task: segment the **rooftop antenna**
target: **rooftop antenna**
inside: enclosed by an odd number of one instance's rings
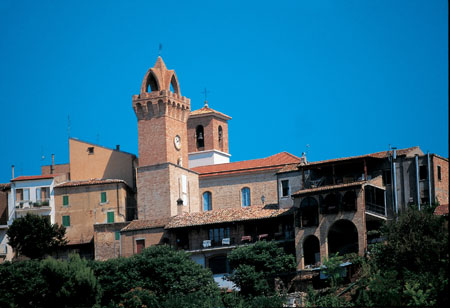
[[[205,87],[203,92],[200,93],[204,94],[205,99],[204,103],[206,108],[207,106],[208,108],[207,99],[207,94],[211,92],[209,91],[208,91],[206,87]]]

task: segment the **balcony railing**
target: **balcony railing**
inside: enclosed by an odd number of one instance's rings
[[[378,214],[386,216],[386,210],[385,206],[376,204],[374,203],[366,202],[366,211],[372,212]]]
[[[26,209],[35,208],[48,207],[50,204],[49,199],[45,199],[43,200],[34,201],[28,200],[17,201],[16,204],[16,209]]]

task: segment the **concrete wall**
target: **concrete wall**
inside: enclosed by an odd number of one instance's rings
[[[134,187],[135,183],[134,176],[134,165],[135,156],[131,154],[110,149],[71,138],[69,139],[70,169],[70,176],[72,181],[95,179],[121,179],[127,182],[130,187]],[[88,148],[93,148],[93,154],[89,153]]]

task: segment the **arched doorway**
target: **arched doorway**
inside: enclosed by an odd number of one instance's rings
[[[330,228],[328,232],[328,253],[329,255],[337,253],[340,255],[344,255],[350,253],[358,253],[358,232],[356,226],[351,221],[342,219],[335,222]]]
[[[315,265],[316,263],[320,262],[320,245],[319,241],[317,237],[313,235],[310,235],[304,240],[303,245],[304,261],[304,265],[305,267],[309,265]]]

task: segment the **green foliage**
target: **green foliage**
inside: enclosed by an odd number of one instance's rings
[[[139,288],[132,289],[128,292],[123,295],[122,300],[117,307],[131,308],[154,307],[158,306],[157,296],[156,298],[155,294],[147,290],[137,287]]]
[[[267,296],[261,295],[263,296],[243,296],[237,292],[231,292],[229,293],[223,293],[222,298],[223,306],[226,308],[263,308],[282,307],[286,300],[284,296],[277,295]]]
[[[367,262],[363,263],[361,278],[358,282],[358,288],[353,297],[355,304],[363,306],[428,306],[432,305],[441,306],[448,306],[448,266],[449,262],[448,247],[448,228],[442,217],[437,217],[427,210],[419,211],[413,207],[399,215],[398,219],[387,223],[382,230],[382,234],[387,242],[376,244],[371,248]]]
[[[336,254],[324,259],[323,263],[324,267],[322,271],[325,276],[329,277],[331,286],[331,288],[336,289],[343,280],[342,274],[344,270],[340,265],[341,265],[344,259],[343,257],[338,255],[338,253],[336,253]]]
[[[39,262],[34,260],[22,261],[12,263],[8,262],[0,266],[0,303],[0,307],[91,307],[96,304],[101,293],[95,277],[91,269],[87,266],[86,261],[82,260],[77,256],[71,256],[68,261],[48,259]]]
[[[92,267],[103,290],[103,294],[101,302],[104,306],[119,303],[126,299],[121,297],[132,289],[141,288],[147,292],[151,292],[158,300],[158,305],[152,307],[164,307],[163,303],[170,300],[170,305],[174,306],[196,302],[201,308],[203,303],[219,302],[219,290],[209,269],[205,269],[190,259],[187,253],[175,250],[166,245],[149,247],[141,253],[128,258],[114,259],[102,262],[90,262]]]
[[[275,291],[274,284],[274,280],[278,274],[294,271],[296,269],[296,265],[294,257],[285,253],[283,249],[278,247],[275,242],[261,241],[251,245],[238,247],[231,251],[231,253],[227,256],[231,266],[235,271],[230,275],[228,279],[237,285],[240,289],[241,294],[245,296],[250,295],[254,296],[259,295],[272,295]]]
[[[323,291],[317,291],[309,287],[307,291],[307,295],[305,305],[307,307],[349,307],[353,305],[344,299],[339,297],[335,293],[336,289],[330,289]]]
[[[15,219],[7,231],[7,235],[9,239],[9,245],[18,253],[26,256],[32,259],[40,259],[46,255],[67,244],[65,237],[65,226],[52,225],[47,218],[38,215],[28,214],[26,216]]]

